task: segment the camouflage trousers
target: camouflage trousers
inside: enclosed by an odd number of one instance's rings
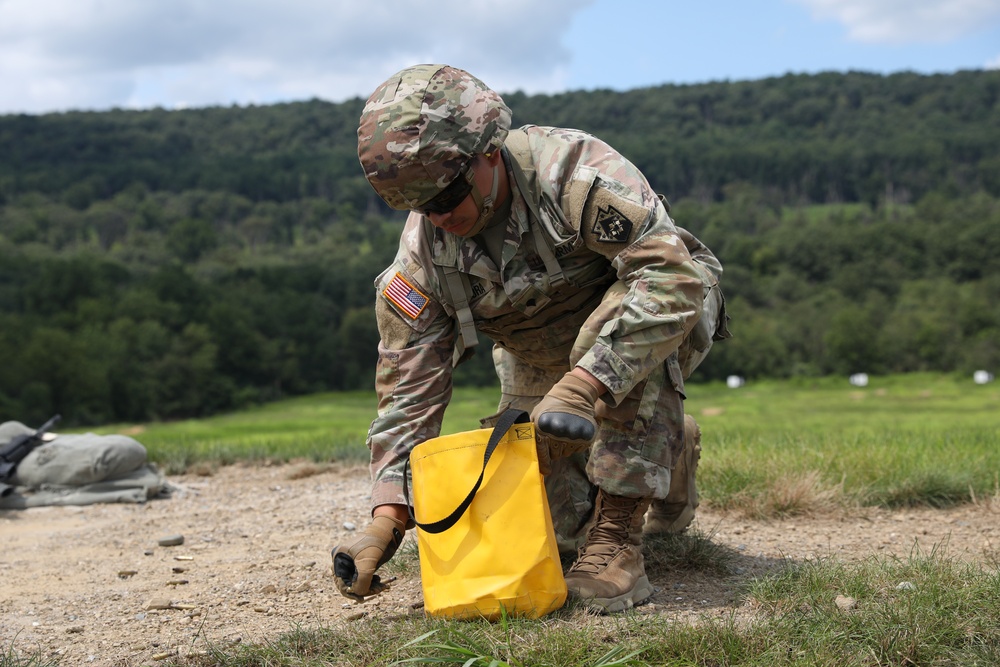
[[[598,487],[609,493],[620,496],[665,499],[671,490],[671,473],[684,448],[684,404],[683,381],[704,359],[712,345],[712,336],[725,314],[721,293],[716,286],[706,292],[702,322],[682,344],[680,350],[655,369],[615,407],[599,399],[596,409],[599,425],[598,435],[589,451],[552,462],[552,471],[546,478],[546,488],[555,529],[561,550],[572,550],[592,512]],[[571,369],[587,345],[589,336],[583,331],[565,369],[541,369],[520,359],[505,349],[494,346],[493,358],[502,391],[497,414],[481,420],[483,428],[493,427],[497,417],[510,407],[530,412],[565,372]]]
[[[619,406],[613,407],[600,401],[598,406],[599,428],[597,438],[589,451],[552,462],[552,471],[546,478],[546,487],[556,532],[561,545],[575,540],[591,514],[598,486],[609,493],[620,496],[665,498],[669,490],[672,469],[683,445],[683,395],[671,384],[665,365],[639,384]],[[555,373],[532,367],[500,348],[494,348],[494,359],[501,382],[501,397],[497,416],[510,407],[530,412],[565,371]],[[484,427],[491,427],[497,415],[481,420]]]

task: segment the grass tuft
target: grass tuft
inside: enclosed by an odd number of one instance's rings
[[[652,576],[657,577],[672,571],[687,571],[700,572],[720,576],[727,576],[733,573],[739,554],[733,549],[713,542],[710,536],[693,529],[677,534],[664,534],[643,536],[643,555],[647,572]]]
[[[386,575],[399,577],[411,575],[416,576],[419,572],[419,558],[418,545],[414,531],[409,531],[396,553],[390,561],[384,565],[382,569]]]
[[[20,653],[14,649],[13,645],[10,644],[0,649],[0,667],[58,667],[58,661],[43,658],[41,654],[40,649],[36,652],[29,654]]]
[[[748,518],[758,519],[806,516],[827,513],[844,506],[848,500],[844,496],[842,484],[832,485],[826,482],[822,473],[813,469],[802,474],[783,474],[758,492],[745,494],[743,503],[737,503],[735,508]]]
[[[976,495],[964,476],[957,476],[929,471],[899,481],[880,495],[878,504],[891,508],[927,506],[937,508],[945,508],[973,501]]]

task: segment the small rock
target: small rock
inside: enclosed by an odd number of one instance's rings
[[[356,526],[354,523],[350,522],[345,522],[343,525],[344,530],[351,531],[352,531],[356,530]]]
[[[162,598],[154,598],[147,602],[145,606],[145,610],[170,609],[174,606],[170,599]]]
[[[835,599],[835,603],[838,608],[843,611],[849,611],[857,607],[857,600],[851,597],[838,595]]]
[[[273,594],[277,592],[277,588],[274,584],[269,584],[262,587],[260,592],[263,594]]]
[[[184,536],[179,534],[175,535],[172,535],[161,538],[158,541],[158,545],[162,547],[166,547],[177,546],[184,544]]]
[[[66,632],[70,634],[79,634],[84,632],[84,626],[71,626],[66,629]]]
[[[904,581],[895,586],[896,590],[916,590],[916,585],[911,582]]]
[[[119,578],[124,579],[128,579],[138,573],[134,570],[122,570],[117,573]]]

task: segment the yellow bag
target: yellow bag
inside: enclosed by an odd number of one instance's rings
[[[413,495],[425,613],[435,617],[497,619],[503,613],[536,619],[564,605],[567,593],[543,480],[538,467],[533,428],[524,410],[509,410],[501,416],[495,428],[459,433],[426,441],[413,449],[409,462],[412,472]]]

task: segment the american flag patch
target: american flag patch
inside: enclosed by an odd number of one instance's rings
[[[384,295],[407,315],[414,319],[418,317],[428,302],[428,298],[422,293],[411,285],[400,273],[396,273],[383,291]]]

